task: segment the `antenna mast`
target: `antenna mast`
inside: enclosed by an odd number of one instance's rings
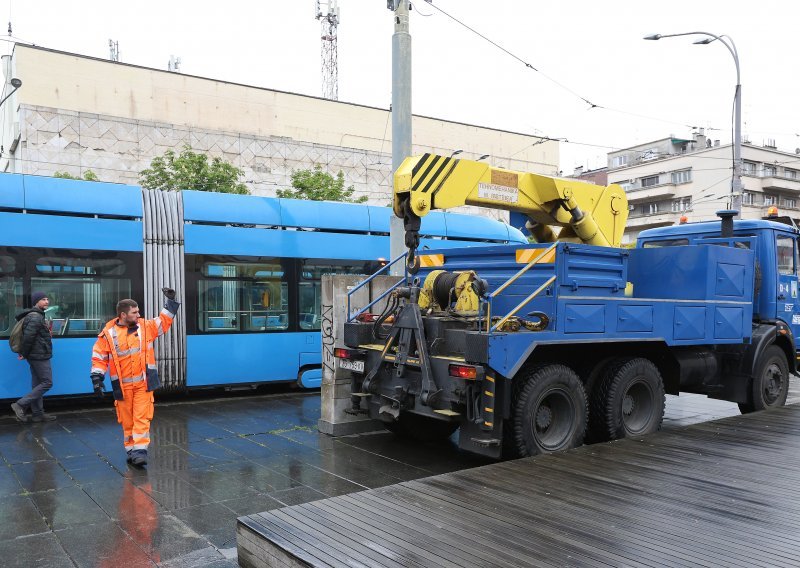
[[[325,99],[338,100],[338,65],[337,42],[337,31],[340,18],[337,0],[316,0],[316,19],[321,22],[321,36],[322,44],[321,51],[322,73],[322,94]]]
[[[118,41],[112,40],[114,39],[109,39],[110,59],[113,61],[119,61],[119,48]]]

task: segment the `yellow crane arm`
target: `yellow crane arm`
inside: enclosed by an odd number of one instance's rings
[[[575,241],[604,246],[620,246],[628,214],[627,198],[623,189],[615,184],[605,187],[578,181],[492,167],[486,163],[430,154],[405,159],[394,175],[394,213],[405,221],[407,247],[411,250],[410,262],[417,244],[420,219],[433,209],[445,209],[462,205],[473,205],[523,213],[530,219],[529,227],[538,242],[553,242],[557,240]],[[553,226],[562,228],[557,235],[553,230]]]

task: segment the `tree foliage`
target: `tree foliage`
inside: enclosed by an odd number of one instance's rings
[[[100,181],[96,173],[91,170],[86,170],[82,177],[72,175],[67,172],[63,171],[56,171],[52,177],[66,179],[88,181],[95,182]]]
[[[149,189],[157,189],[169,191],[192,190],[239,194],[250,194],[244,183],[239,181],[243,175],[243,171],[232,164],[218,157],[210,158],[205,154],[192,151],[191,147],[186,145],[177,156],[174,150],[167,150],[163,156],[155,157],[151,162],[150,168],[143,170],[140,174],[140,180],[142,187]]]
[[[292,189],[277,190],[277,197],[323,201],[335,201],[355,203],[365,203],[369,197],[365,196],[353,198],[354,189],[352,185],[345,188],[344,174],[340,171],[335,177],[322,170],[322,166],[318,164],[312,169],[295,170],[291,175]]]

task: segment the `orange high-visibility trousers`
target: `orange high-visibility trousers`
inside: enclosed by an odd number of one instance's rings
[[[115,404],[118,422],[122,425],[125,450],[147,450],[150,440],[150,425],[154,412],[154,401],[153,392],[147,392],[147,384],[144,379],[134,383],[121,383],[124,400],[115,400]]]

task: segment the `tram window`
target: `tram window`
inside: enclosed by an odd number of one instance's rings
[[[288,282],[281,261],[265,262],[261,259],[257,262],[207,262],[202,265],[201,274],[206,277],[199,281],[199,297],[198,326],[201,331],[213,333],[259,331],[276,331],[288,329],[289,323],[288,296]]]
[[[106,323],[114,317],[114,309],[119,299],[131,297],[131,281],[127,279],[114,279],[91,277],[31,277],[31,289],[46,293],[50,302],[49,306],[45,311],[45,317],[53,321],[54,335],[93,335],[99,332]]]
[[[15,321],[15,315],[21,311],[23,307],[23,301],[22,278],[17,278],[13,276],[16,265],[14,258],[9,256],[0,255],[0,337],[9,337]]]
[[[114,276],[120,276],[125,273],[126,265],[122,260],[112,258],[104,259],[69,258],[51,257],[41,257],[36,260],[36,268],[37,272],[45,274],[68,274]]]
[[[321,298],[321,278],[323,274],[364,274],[375,270],[370,270],[366,263],[359,261],[343,261],[339,263],[328,261],[305,261],[302,266],[299,284],[299,325],[302,330],[320,330]]]

